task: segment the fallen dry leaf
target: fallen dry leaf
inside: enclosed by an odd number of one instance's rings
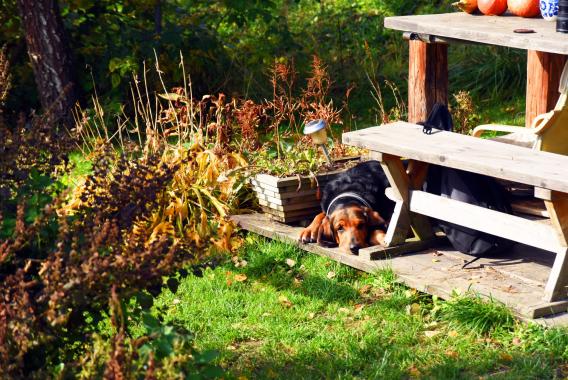
[[[429,331],[424,331],[424,335],[428,338],[432,338],[440,334],[442,332],[438,330],[427,330]]]
[[[426,338],[432,338],[436,336],[441,334],[442,332],[439,330],[428,330],[424,331],[424,336],[426,336]]]
[[[311,320],[315,318],[315,314],[314,312],[310,312],[308,315],[308,319]]]
[[[360,295],[368,294],[371,289],[371,285],[367,284],[363,286],[358,290],[358,291]]]
[[[506,361],[508,362],[513,360],[513,358],[511,354],[505,352],[501,352],[500,355],[501,360]]]
[[[237,274],[237,276],[236,274],[234,278],[235,280],[235,281],[239,282],[243,282],[247,280],[247,276],[244,274]]]
[[[440,260],[438,259],[432,259],[432,262],[435,263],[440,262]]]
[[[458,333],[456,330],[451,330],[448,334],[448,336],[453,338],[458,337],[459,334]]]
[[[356,304],[354,307],[354,311],[356,312],[360,312],[365,306],[365,304]]]
[[[520,338],[516,337],[515,336],[512,340],[512,344],[516,346],[518,346],[522,344],[522,342]]]
[[[291,308],[293,305],[291,301],[285,296],[281,295],[283,296],[279,296],[278,300],[281,305],[287,307],[287,308]]]
[[[290,267],[294,267],[296,265],[296,261],[292,259],[288,258],[285,261],[286,264]]]
[[[449,349],[445,351],[445,355],[448,357],[455,359],[459,357],[458,352],[450,349]]]
[[[417,290],[414,288],[410,289],[409,289],[405,291],[405,294],[406,298],[410,298],[416,295],[417,294]]]
[[[333,271],[331,271],[327,273],[327,278],[329,279],[333,279],[336,275],[337,274]]]
[[[413,303],[413,304],[407,306],[406,310],[407,312],[407,314],[414,315],[418,314],[420,311],[421,306],[417,303]]]
[[[440,323],[436,321],[433,321],[425,325],[426,328],[432,330],[430,329],[434,329],[437,328],[440,324]]]
[[[412,365],[408,370],[410,377],[415,378],[419,378],[421,375],[421,373],[419,369],[414,365]]]
[[[517,289],[512,285],[509,285],[509,286],[501,288],[504,291],[510,293],[518,293]]]

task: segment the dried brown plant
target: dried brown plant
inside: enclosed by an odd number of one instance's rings
[[[236,120],[241,132],[242,142],[242,147],[248,149],[255,150],[259,148],[258,129],[264,113],[264,107],[251,100],[245,100],[242,104],[240,108],[236,109],[234,112]]]
[[[453,99],[454,101],[451,108],[451,112],[455,121],[456,121],[454,128],[455,132],[465,134],[469,134],[480,118],[476,113],[475,106],[469,92],[463,90],[453,94]]]
[[[333,100],[329,99],[332,82],[326,67],[317,55],[313,55],[310,76],[307,80],[307,84],[305,89],[302,94],[300,105],[301,113],[304,123],[318,119],[322,119],[326,121],[327,125],[338,124],[342,124],[341,113],[341,109],[336,108],[333,103]]]

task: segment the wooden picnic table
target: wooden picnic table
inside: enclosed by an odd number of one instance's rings
[[[342,137],[344,144],[369,149],[374,157],[379,160],[392,188],[387,189],[387,194],[396,204],[385,239],[387,246],[400,245],[405,243],[411,229],[420,240],[432,239],[434,232],[426,216],[447,221],[556,253],[556,257],[544,291],[544,297],[546,301],[568,300],[568,156],[534,150],[527,148],[445,131],[436,131],[429,135],[422,132],[422,126],[404,122],[396,123],[345,133]],[[427,164],[435,164],[535,186],[535,196],[545,201],[550,218],[537,221],[430,194],[420,190],[424,179],[421,175],[415,177],[404,168],[401,158],[407,158],[422,166],[415,173],[423,173]]]
[[[525,125],[530,126],[534,117],[551,110],[558,99],[558,86],[562,70],[568,54],[568,34],[556,33],[556,23],[539,18],[529,19],[510,15],[496,16],[470,15],[462,12],[444,14],[386,17],[384,24],[386,28],[403,31],[409,40],[409,67],[408,90],[408,121],[413,122],[424,121],[435,102],[447,103],[448,71],[447,44],[462,42],[495,45],[528,50],[527,71],[526,106]],[[514,33],[518,29],[531,29],[536,33]]]

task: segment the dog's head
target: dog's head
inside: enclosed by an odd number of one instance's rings
[[[338,246],[343,252],[357,254],[359,249],[367,247],[372,243],[373,245],[380,243],[386,229],[386,221],[376,212],[365,206],[350,204],[341,207],[337,207],[331,214],[326,216],[322,222],[318,234],[318,244],[326,246]]]

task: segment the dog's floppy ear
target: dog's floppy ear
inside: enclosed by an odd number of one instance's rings
[[[332,227],[328,215],[322,221],[320,225],[318,230],[317,241],[318,244],[325,247],[333,247],[337,246],[337,242],[336,242]]]
[[[366,216],[367,216],[367,224],[370,229],[380,229],[386,231],[388,227],[388,225],[386,221],[382,218],[378,212],[371,209],[367,207],[364,207]]]

